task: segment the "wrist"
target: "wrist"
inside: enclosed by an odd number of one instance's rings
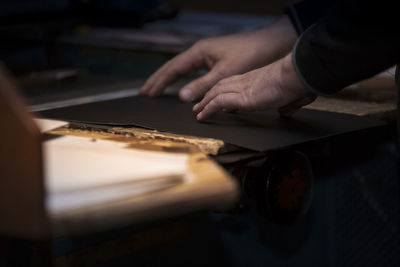
[[[292,58],[292,53],[290,53],[280,60],[281,62],[280,70],[279,85],[282,91],[286,93],[292,101],[309,93],[310,93],[306,86],[302,83],[297,74],[293,65]]]
[[[261,47],[258,49],[262,52],[263,51],[270,55],[274,57],[271,62],[275,61],[285,56],[292,50],[295,43],[298,37],[297,33],[294,26],[287,15],[284,15],[270,25],[269,25],[258,30],[251,32],[257,38],[262,38]]]

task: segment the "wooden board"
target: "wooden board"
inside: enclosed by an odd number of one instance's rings
[[[369,116],[375,118],[386,120],[396,120],[396,110],[397,106],[396,99],[396,88],[393,76],[386,73],[384,73],[350,86],[346,88],[337,94],[330,97],[319,97],[312,103],[305,108],[310,109],[343,113],[361,116]]]
[[[153,150],[170,152],[174,151],[189,152],[196,152],[200,151],[208,155],[212,155],[239,150],[239,148],[225,143],[221,140],[209,138],[193,137],[194,136],[180,135],[163,132],[159,132],[147,129],[135,127],[113,127],[101,125],[81,124],[70,123],[69,126],[60,128],[50,133],[63,135],[67,133],[70,135],[91,137],[96,138],[100,138],[129,143],[131,147]]]

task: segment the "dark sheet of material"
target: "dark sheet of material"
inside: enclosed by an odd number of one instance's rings
[[[221,112],[215,115],[206,122],[201,123],[196,120],[192,108],[193,104],[187,104],[180,102],[176,96],[166,96],[155,99],[139,96],[61,108],[41,112],[42,117],[71,121],[99,124],[103,124],[123,126],[139,126],[166,132],[219,139],[231,144],[258,151],[265,151],[289,146],[338,134],[368,128],[384,124],[376,120],[349,115],[303,109],[294,114],[292,118],[280,118],[275,110],[240,113],[233,114]]]

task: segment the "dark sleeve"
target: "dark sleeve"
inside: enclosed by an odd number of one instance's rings
[[[368,78],[390,67],[400,61],[400,28],[396,16],[397,11],[395,1],[385,0],[377,1],[363,0],[345,0],[332,2],[324,9],[323,15],[315,19],[315,23],[310,26],[307,19],[303,19],[307,10],[311,10],[312,5],[305,9],[296,9],[297,15],[306,27],[294,46],[293,53],[293,63],[300,80],[311,90],[319,94],[332,94],[349,85],[360,80]]]
[[[324,16],[324,14],[327,9],[335,0],[305,0],[293,5],[291,5],[286,8],[286,13],[289,17],[296,30],[299,35],[305,30],[313,24],[317,22],[320,18]]]
[[[398,147],[400,147],[400,65],[397,65],[396,68],[395,79],[397,90],[397,129],[398,143]]]

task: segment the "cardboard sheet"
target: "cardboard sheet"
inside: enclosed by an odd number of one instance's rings
[[[192,111],[193,104],[183,103],[175,96],[165,96],[154,99],[138,96],[106,101],[44,111],[40,115],[46,118],[89,123],[125,126],[137,126],[180,134],[219,139],[231,144],[258,151],[265,151],[289,146],[347,132],[383,125],[383,121],[343,114],[302,109],[294,114],[292,118],[280,118],[276,110],[236,113],[225,113],[221,112],[216,114],[206,122],[199,122],[195,119],[195,115]]]

